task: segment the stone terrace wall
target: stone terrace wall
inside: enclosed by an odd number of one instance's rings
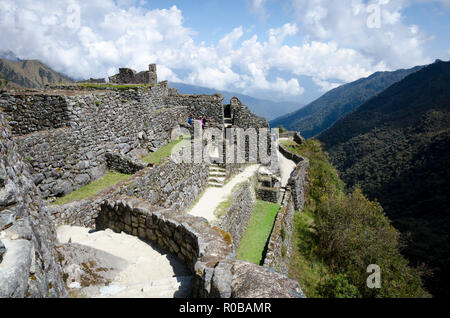
[[[226,213],[224,217],[220,220],[219,227],[231,234],[233,244],[235,251],[239,248],[241,239],[244,234],[253,211],[254,199],[254,195],[252,192],[252,184],[247,181],[238,187],[238,189],[233,193],[232,200],[232,204]]]
[[[171,130],[180,124],[188,121],[188,107],[196,108],[206,104],[211,109],[222,111],[221,101],[213,97],[198,100],[177,96],[169,96],[169,89],[163,84],[149,88],[138,88],[130,90],[115,90],[83,92],[74,90],[75,95],[51,96],[35,94],[24,96],[15,96],[3,95],[1,103],[10,105],[4,109],[6,115],[12,122],[14,114],[12,105],[25,98],[28,103],[18,103],[23,106],[23,112],[28,112],[29,116],[42,116],[36,114],[37,106],[44,99],[57,100],[64,111],[64,118],[70,118],[69,122],[61,119],[61,125],[68,127],[35,132],[27,135],[17,132],[16,140],[25,157],[33,165],[33,177],[45,197],[65,195],[78,188],[103,175],[106,167],[105,153],[118,151],[133,158],[137,150],[157,149],[169,142]]]
[[[208,225],[205,219],[188,215],[181,215],[171,210],[158,208],[138,199],[122,197],[111,201],[106,201],[102,204],[100,214],[95,224],[98,230],[110,228],[117,232],[122,231],[156,243],[162,248],[178,256],[191,271],[194,276],[194,284],[193,297],[238,298],[248,297],[287,298],[305,297],[298,283],[282,275],[253,264],[236,260],[231,243],[226,232]]]
[[[277,215],[267,247],[266,254],[264,261],[264,266],[275,269],[281,273],[287,275],[289,271],[289,266],[292,249],[292,238],[294,219],[294,205],[293,198],[289,190],[285,192],[285,193],[281,207]]]
[[[50,205],[49,210],[53,219],[58,224],[62,224],[82,226],[90,228],[94,227],[95,220],[100,210],[100,204],[106,199],[110,199],[119,195],[125,195],[137,197],[145,200],[151,204],[174,209],[181,213],[187,208],[192,205],[199,195],[207,186],[208,171],[206,163],[196,164],[177,164],[170,160],[162,164],[154,167],[149,167],[141,170],[128,180],[103,190],[93,197],[85,200],[76,201],[60,206]]]
[[[1,240],[6,248],[6,252],[0,260],[0,298],[15,297],[19,298],[30,297],[36,298],[47,297],[66,297],[67,293],[62,277],[62,270],[55,250],[56,234],[54,226],[35,186],[32,182],[28,164],[20,155],[12,137],[11,131],[4,118],[0,112],[0,224]]]
[[[305,202],[305,197],[306,189],[308,185],[308,174],[309,160],[303,157],[303,160],[298,163],[296,168],[291,174],[288,184],[291,188],[293,200],[294,202],[295,210],[300,211],[302,210]]]
[[[186,111],[188,115],[192,115],[195,119],[199,119],[201,115],[207,120],[210,127],[217,127],[221,129],[223,128],[224,116],[223,107],[222,103],[224,98],[219,94],[213,95],[192,95],[176,94],[172,93],[170,96],[164,99],[164,104],[171,105],[181,107],[186,107]]]
[[[3,93],[0,99],[0,111],[2,108],[4,112],[14,135],[23,135],[43,130],[48,130],[68,126],[71,119],[69,110],[64,98],[60,96],[36,95],[18,95],[14,96]]]

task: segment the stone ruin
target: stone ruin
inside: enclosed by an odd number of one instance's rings
[[[304,297],[298,282],[287,278],[287,272],[291,247],[280,233],[289,238],[292,234],[293,213],[303,202],[307,160],[293,158],[301,164],[292,176],[270,240],[263,267],[235,259],[235,250],[248,222],[251,211],[251,196],[250,185],[235,193],[232,206],[219,227],[213,227],[200,218],[187,215],[186,210],[197,199],[208,184],[208,163],[176,164],[170,160],[158,166],[152,167],[138,160],[144,155],[169,143],[173,127],[185,127],[190,115],[206,117],[211,125],[224,131],[226,117],[232,127],[250,128],[269,128],[266,120],[253,114],[235,97],[225,106],[221,95],[182,95],[167,86],[167,82],[156,83],[156,65],[150,65],[149,71],[138,73],[125,69],[111,79],[117,83],[146,83],[155,84],[148,88],[119,89],[71,85],[55,87],[50,91],[33,91],[6,93],[0,95],[0,250],[0,297],[67,297],[67,292],[56,246],[55,225],[61,224],[82,226],[94,229],[108,228],[151,240],[161,247],[178,256],[195,275],[194,297]],[[101,177],[107,169],[135,173],[127,182],[105,189],[93,197],[60,206],[48,205],[42,199],[49,200],[69,193]],[[228,179],[242,170],[243,164],[228,164],[223,163]],[[282,248],[287,249],[287,256],[281,253]]]
[[[137,73],[136,71],[129,68],[120,68],[119,73],[113,76],[109,77],[109,82],[115,84],[142,84],[157,85],[157,79],[156,64],[149,64],[149,71],[144,71]]]

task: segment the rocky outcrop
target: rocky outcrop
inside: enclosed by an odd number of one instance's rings
[[[62,278],[62,271],[55,251],[56,233],[48,213],[40,197],[39,192],[32,180],[29,171],[29,166],[19,154],[16,146],[12,139],[11,130],[0,113],[0,218],[1,222],[0,237],[3,244],[3,259],[0,265],[0,298],[7,297],[65,297],[67,293]]]

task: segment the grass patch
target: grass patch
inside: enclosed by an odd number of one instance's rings
[[[318,287],[322,280],[328,273],[329,271],[323,260],[318,257],[316,253],[316,235],[313,228],[314,224],[312,213],[305,208],[305,212],[301,213],[296,210],[294,220],[294,228],[292,239],[293,246],[290,263],[289,277],[298,281],[301,286],[303,291],[308,298],[317,298],[322,296],[317,292]]]
[[[78,83],[77,86],[89,88],[104,89],[109,88],[121,90],[125,90],[135,88],[148,88],[152,86],[153,85],[147,84],[123,84],[119,85],[111,84],[91,83]]]
[[[218,219],[223,216],[224,216],[226,212],[230,209],[232,205],[233,197],[236,191],[245,184],[246,181],[245,181],[235,185],[232,189],[231,193],[227,198],[226,200],[221,202],[216,208],[214,212],[215,217]]]
[[[254,207],[252,215],[247,228],[241,240],[240,246],[236,253],[238,260],[246,260],[252,263],[259,265],[262,258],[265,246],[273,227],[277,213],[280,208],[280,205],[259,200],[257,200]]]
[[[109,171],[100,179],[94,181],[67,195],[57,199],[51,204],[60,205],[65,204],[73,201],[78,200],[86,199],[93,196],[102,190],[108,187],[116,184],[122,181],[129,179],[131,175],[124,174],[117,172]]]
[[[178,151],[183,147],[190,143],[190,136],[181,136],[177,139],[173,140],[169,143],[156,151],[142,158],[143,162],[150,164],[158,165],[172,154]]]

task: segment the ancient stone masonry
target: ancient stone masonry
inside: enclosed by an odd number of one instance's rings
[[[38,131],[54,129],[62,127],[68,127],[71,119],[67,104],[63,96],[35,95],[10,95],[3,93],[0,99],[0,109],[5,113],[11,127],[14,135],[24,135]]]
[[[116,151],[133,159],[146,154],[150,150],[156,150],[169,142],[172,129],[187,121],[188,115],[187,109],[191,99],[178,96],[169,97],[169,89],[163,84],[149,88],[138,88],[127,91],[117,90],[100,90],[86,91],[72,90],[72,95],[54,95],[54,92],[26,95],[13,95],[3,94],[0,103],[8,120],[14,124],[13,129],[16,141],[25,157],[33,166],[33,178],[45,197],[64,195],[102,176],[106,168],[106,153]],[[49,120],[37,105],[45,101],[57,102],[59,111]],[[204,102],[211,108],[221,108],[221,99],[215,104]],[[201,104],[196,100],[192,100],[192,104]],[[48,121],[52,124],[40,124]],[[28,122],[37,122],[33,126]],[[21,112],[15,112],[19,107]]]
[[[18,153],[18,149],[13,140],[10,128],[5,121],[4,116],[0,112],[0,240],[0,247],[3,251],[0,263],[0,298],[19,297],[65,297],[67,293],[62,277],[62,271],[57,259],[55,248],[56,236],[54,226],[40,197],[38,190],[33,183],[29,171],[29,166]]]
[[[273,268],[283,274],[287,275],[289,271],[289,266],[292,249],[292,238],[294,219],[294,202],[290,191],[286,191],[283,200],[281,207],[277,215],[267,247],[264,263],[265,267]]]
[[[306,189],[309,183],[307,171],[309,166],[309,160],[303,157],[303,160],[298,163],[296,169],[292,173],[288,183],[291,189],[295,208],[296,211],[301,211],[305,202],[306,193]]]
[[[156,64],[149,64],[149,71],[145,71],[137,73],[133,70],[128,68],[119,68],[119,74],[109,77],[110,83],[121,84],[148,84],[153,85],[157,84],[157,79]]]
[[[169,209],[163,209],[149,204],[141,200],[127,197],[121,197],[114,200],[106,201],[102,204],[100,213],[96,221],[96,230],[110,228],[117,232],[122,231],[156,243],[162,248],[178,256],[191,271],[194,276],[194,284],[193,297],[238,298],[251,297],[284,298],[298,298],[304,296],[299,284],[283,275],[250,263],[236,260],[228,232],[209,226],[205,219],[188,215],[181,215]]]
[[[299,164],[292,175],[268,245],[264,267],[236,260],[234,251],[238,246],[251,216],[255,197],[256,178],[240,186],[233,196],[233,204],[219,226],[213,227],[204,219],[184,214],[208,185],[209,162],[179,163],[168,158],[154,167],[139,160],[170,142],[174,132],[184,134],[180,128],[193,129],[187,124],[189,116],[207,118],[208,127],[214,127],[222,137],[225,131],[224,119],[226,114],[228,127],[247,129],[270,128],[266,120],[253,114],[236,97],[224,108],[222,95],[182,95],[167,86],[167,82],[157,82],[155,65],[150,65],[149,71],[138,73],[128,69],[121,69],[119,74],[110,78],[111,84],[66,84],[47,86],[45,90],[1,93],[0,101],[0,297],[67,297],[61,269],[54,245],[56,241],[55,224],[75,225],[100,229],[110,228],[150,240],[169,252],[176,254],[194,274],[194,297],[304,297],[299,284],[284,275],[290,254],[291,227],[294,207],[303,206],[308,160],[289,153],[290,158]],[[41,198],[50,198],[64,195],[103,176],[108,168],[132,175],[129,179],[107,188],[88,199],[76,201],[60,206],[45,206]],[[276,189],[280,170],[273,142],[270,134],[258,141],[257,148],[265,147],[275,163],[266,167],[270,176],[270,186]],[[242,170],[247,163],[228,162],[224,142],[224,165],[227,178]],[[275,196],[260,193],[260,197],[273,201],[279,197],[279,185]],[[246,158],[250,157],[247,139]],[[190,147],[204,147],[193,142]]]
[[[95,220],[100,210],[100,205],[103,200],[112,198],[119,195],[125,195],[137,197],[145,200],[151,204],[174,209],[180,213],[184,212],[187,207],[191,206],[200,193],[206,188],[208,175],[206,163],[196,164],[177,164],[170,160],[160,165],[153,167],[148,167],[138,172],[128,180],[103,190],[96,195],[88,199],[73,202],[60,206],[50,205],[49,210],[53,219],[57,224],[61,224],[82,226],[90,228],[94,227]]]
[[[106,160],[106,164],[108,169],[120,172],[126,174],[132,175],[148,166],[149,165],[139,160],[136,160],[132,158],[128,157],[124,155],[119,152],[107,152],[105,155]]]
[[[231,234],[234,249],[236,250],[240,247],[240,242],[244,234],[252,215],[254,202],[253,184],[247,181],[239,186],[235,193],[233,193],[232,204],[222,219],[220,220],[219,227]]]

